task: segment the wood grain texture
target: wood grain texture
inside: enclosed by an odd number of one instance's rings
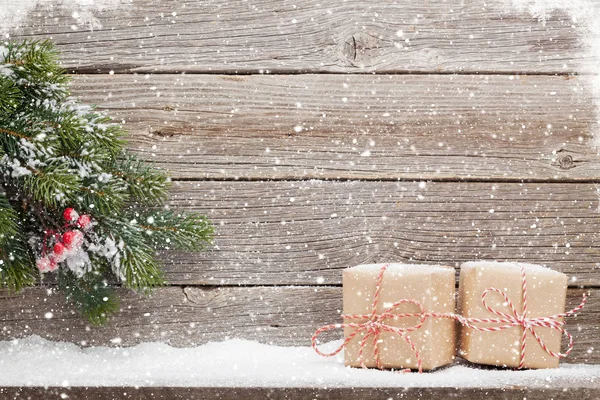
[[[11,32],[15,38],[45,38],[49,36],[58,43],[66,67],[85,72],[172,72],[191,71],[227,73],[354,72],[463,72],[516,71],[520,73],[571,73],[590,61],[583,53],[576,24],[565,14],[553,13],[544,24],[527,13],[512,10],[502,1],[473,1],[449,0],[442,2],[404,0],[377,4],[364,0],[325,3],[314,0],[301,2],[260,0],[249,3],[198,0],[175,3],[167,0],[134,0],[117,2],[121,4],[118,8],[101,10],[92,18],[85,14],[74,19],[72,10],[62,7],[55,2],[41,2],[22,27]]]
[[[74,88],[76,96],[107,110],[118,121],[124,121],[130,132],[130,147],[170,171],[175,179],[374,179],[507,180],[600,180],[600,155],[591,144],[596,120],[593,103],[584,77],[512,76],[488,76],[414,75],[407,76],[337,75],[250,76],[238,77],[205,75],[87,76],[76,77]]]
[[[280,345],[306,345],[317,326],[340,320],[341,288],[327,285],[340,284],[340,269],[365,262],[402,261],[458,264],[471,259],[517,260],[544,264],[573,276],[572,285],[600,285],[600,187],[600,157],[591,144],[596,118],[585,78],[566,75],[578,72],[596,72],[580,41],[579,29],[566,14],[555,13],[543,24],[526,13],[507,9],[502,2],[469,1],[372,3],[364,0],[325,3],[259,0],[255,2],[134,0],[111,10],[99,10],[87,24],[56,2],[41,2],[24,25],[10,33],[15,39],[53,37],[70,72],[96,74],[112,71],[118,74],[76,76],[74,94],[107,110],[131,131],[130,148],[170,170],[176,181],[169,207],[206,213],[217,224],[216,249],[202,254],[162,253],[169,279],[173,285],[252,285],[247,287],[217,286],[169,286],[141,298],[123,289],[122,309],[106,327],[90,327],[64,303],[64,298],[49,287],[30,288],[17,295],[0,290],[0,340],[36,334],[52,340],[65,340],[84,345],[128,346],[153,340],[186,347],[237,336]],[[264,398],[383,398],[596,399],[598,383],[553,383],[546,387],[428,388],[44,388],[0,388],[0,397],[46,399],[61,397],[93,399]],[[600,363],[600,289],[594,287],[586,310],[568,322],[577,344],[567,363]],[[119,75],[120,73],[187,72],[205,75]],[[568,304],[576,305],[585,289],[570,288]],[[352,73],[356,75],[279,75],[310,73]],[[364,180],[351,182],[327,182],[308,179]],[[439,182],[390,182],[396,180],[438,180]],[[371,73],[419,75],[365,75]]]
[[[341,287],[217,287],[209,288],[187,287],[171,287],[156,289],[150,297],[140,297],[122,289],[122,310],[113,317],[108,325],[101,327],[88,326],[85,321],[64,304],[64,297],[45,288],[29,288],[18,294],[12,294],[5,291],[0,292],[0,312],[2,316],[0,339],[6,340],[35,334],[51,340],[68,341],[87,346],[129,346],[144,342],[160,341],[179,347],[191,347],[211,341],[220,341],[230,338],[240,338],[256,340],[262,343],[290,346],[310,346],[310,338],[317,328],[326,324],[339,322],[342,305]],[[600,325],[600,289],[589,289],[590,297],[584,311],[577,316],[568,319],[567,328],[574,336],[576,345],[566,362],[577,363],[600,363]],[[580,303],[583,289],[568,289],[568,308]],[[321,336],[326,341],[342,338],[341,331]],[[52,319],[45,318],[48,312],[52,313]]]
[[[176,182],[171,191],[170,208],[184,211],[197,211],[207,214],[216,226],[215,248],[207,253],[191,254],[170,252],[162,255],[169,281],[176,284],[276,284],[341,284],[341,269],[368,262],[414,262],[445,263],[456,266],[461,262],[476,259],[492,259],[522,261],[543,264],[573,276],[571,284],[599,285],[598,263],[600,236],[599,187],[592,184],[485,183],[321,181],[277,182]]]
[[[273,399],[313,400],[322,398],[335,400],[390,399],[439,399],[456,398],[461,399],[512,400],[516,399],[539,400],[570,400],[574,399],[585,400],[596,400],[599,388],[596,384],[589,387],[561,387],[551,382],[546,388],[495,387],[491,388],[404,388],[216,388],[194,387],[74,387],[64,388],[52,387],[48,388],[36,387],[0,387],[0,395],[7,399],[55,400],[64,395],[69,399],[95,400],[106,399],[167,400],[242,399],[254,400]]]

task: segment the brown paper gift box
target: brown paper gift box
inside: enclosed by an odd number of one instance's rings
[[[390,305],[402,299],[413,299],[421,303],[428,312],[453,313],[455,310],[455,273],[453,268],[439,266],[396,264],[386,264],[387,268],[383,276],[380,296],[377,307],[377,314],[381,314]],[[420,329],[408,333],[420,354],[423,370],[430,370],[450,363],[455,359],[456,345],[455,320],[440,318],[428,318]],[[371,264],[345,269],[343,273],[343,311],[345,315],[362,315],[371,314],[378,276],[384,264]],[[382,368],[406,369],[418,369],[418,361],[410,346],[404,339],[394,332],[381,332],[378,345],[380,360]],[[360,367],[359,353],[360,345],[365,333],[361,332],[348,343],[344,354],[346,366]],[[363,348],[363,360],[366,367],[377,367],[371,338]],[[384,320],[386,324],[398,327],[415,326],[419,321],[419,317],[404,317],[395,320],[391,318]],[[413,304],[401,304],[392,311],[394,314],[419,312],[418,307]],[[345,339],[354,332],[355,328],[347,327],[343,330]],[[366,318],[361,320],[345,319],[344,323],[353,322],[365,322]]]
[[[467,318],[498,318],[484,307],[481,300],[482,293],[488,288],[495,287],[505,292],[519,314],[523,309],[523,297],[521,267],[525,269],[527,284],[527,318],[545,317],[565,312],[567,284],[567,275],[537,265],[517,263],[485,261],[475,261],[461,264],[458,303],[458,313]],[[460,338],[459,355],[469,361],[476,363],[510,367],[519,367],[523,327],[517,326],[495,332],[484,332],[463,326],[460,329]],[[527,335],[523,368],[554,368],[558,366],[559,359],[550,355],[543,349],[529,331]],[[550,350],[558,353],[561,345],[561,331],[544,327],[537,327],[536,331]],[[501,295],[497,293],[490,293],[487,297],[488,306],[511,315],[510,309]],[[492,327],[504,324],[492,323],[478,323],[477,327]]]

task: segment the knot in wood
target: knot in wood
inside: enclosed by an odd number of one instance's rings
[[[165,138],[169,137],[173,137],[175,134],[176,133],[172,130],[166,129],[161,129],[157,130],[150,130],[150,132],[152,135],[156,135],[160,137],[165,137]]]
[[[342,52],[343,58],[350,62],[350,63],[362,66],[367,65],[372,65],[375,58],[379,56],[382,51],[380,38],[375,34],[364,32],[358,32],[348,37],[343,43]]]
[[[558,159],[558,163],[560,168],[566,170],[573,168],[575,163],[571,155],[561,155]]]

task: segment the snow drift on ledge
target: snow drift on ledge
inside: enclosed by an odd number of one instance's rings
[[[22,339],[0,342],[0,386],[137,386],[259,387],[480,387],[525,386],[529,387],[562,386],[595,387],[600,381],[600,365],[562,365],[559,369],[515,371],[477,368],[457,365],[421,375],[414,373],[405,374],[386,371],[351,369],[343,367],[342,357],[321,358],[310,347],[277,347],[239,339],[207,344],[193,348],[176,348],[160,343],[144,343],[134,347],[122,348],[95,347],[81,348],[74,344],[48,341],[36,335]],[[341,343],[337,341],[323,345],[323,349],[332,349]]]

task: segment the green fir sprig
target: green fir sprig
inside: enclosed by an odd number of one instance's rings
[[[206,217],[194,213],[184,214],[164,207],[170,181],[165,173],[127,151],[124,130],[106,115],[70,97],[68,77],[58,63],[58,55],[50,41],[25,41],[21,43],[8,42],[0,45],[0,280],[3,285],[15,290],[38,283],[39,274],[55,273],[58,289],[65,293],[67,300],[93,323],[102,323],[119,308],[114,289],[115,282],[143,293],[165,283],[164,273],[155,256],[157,250],[174,249],[189,251],[202,251],[211,243],[213,229]]]

